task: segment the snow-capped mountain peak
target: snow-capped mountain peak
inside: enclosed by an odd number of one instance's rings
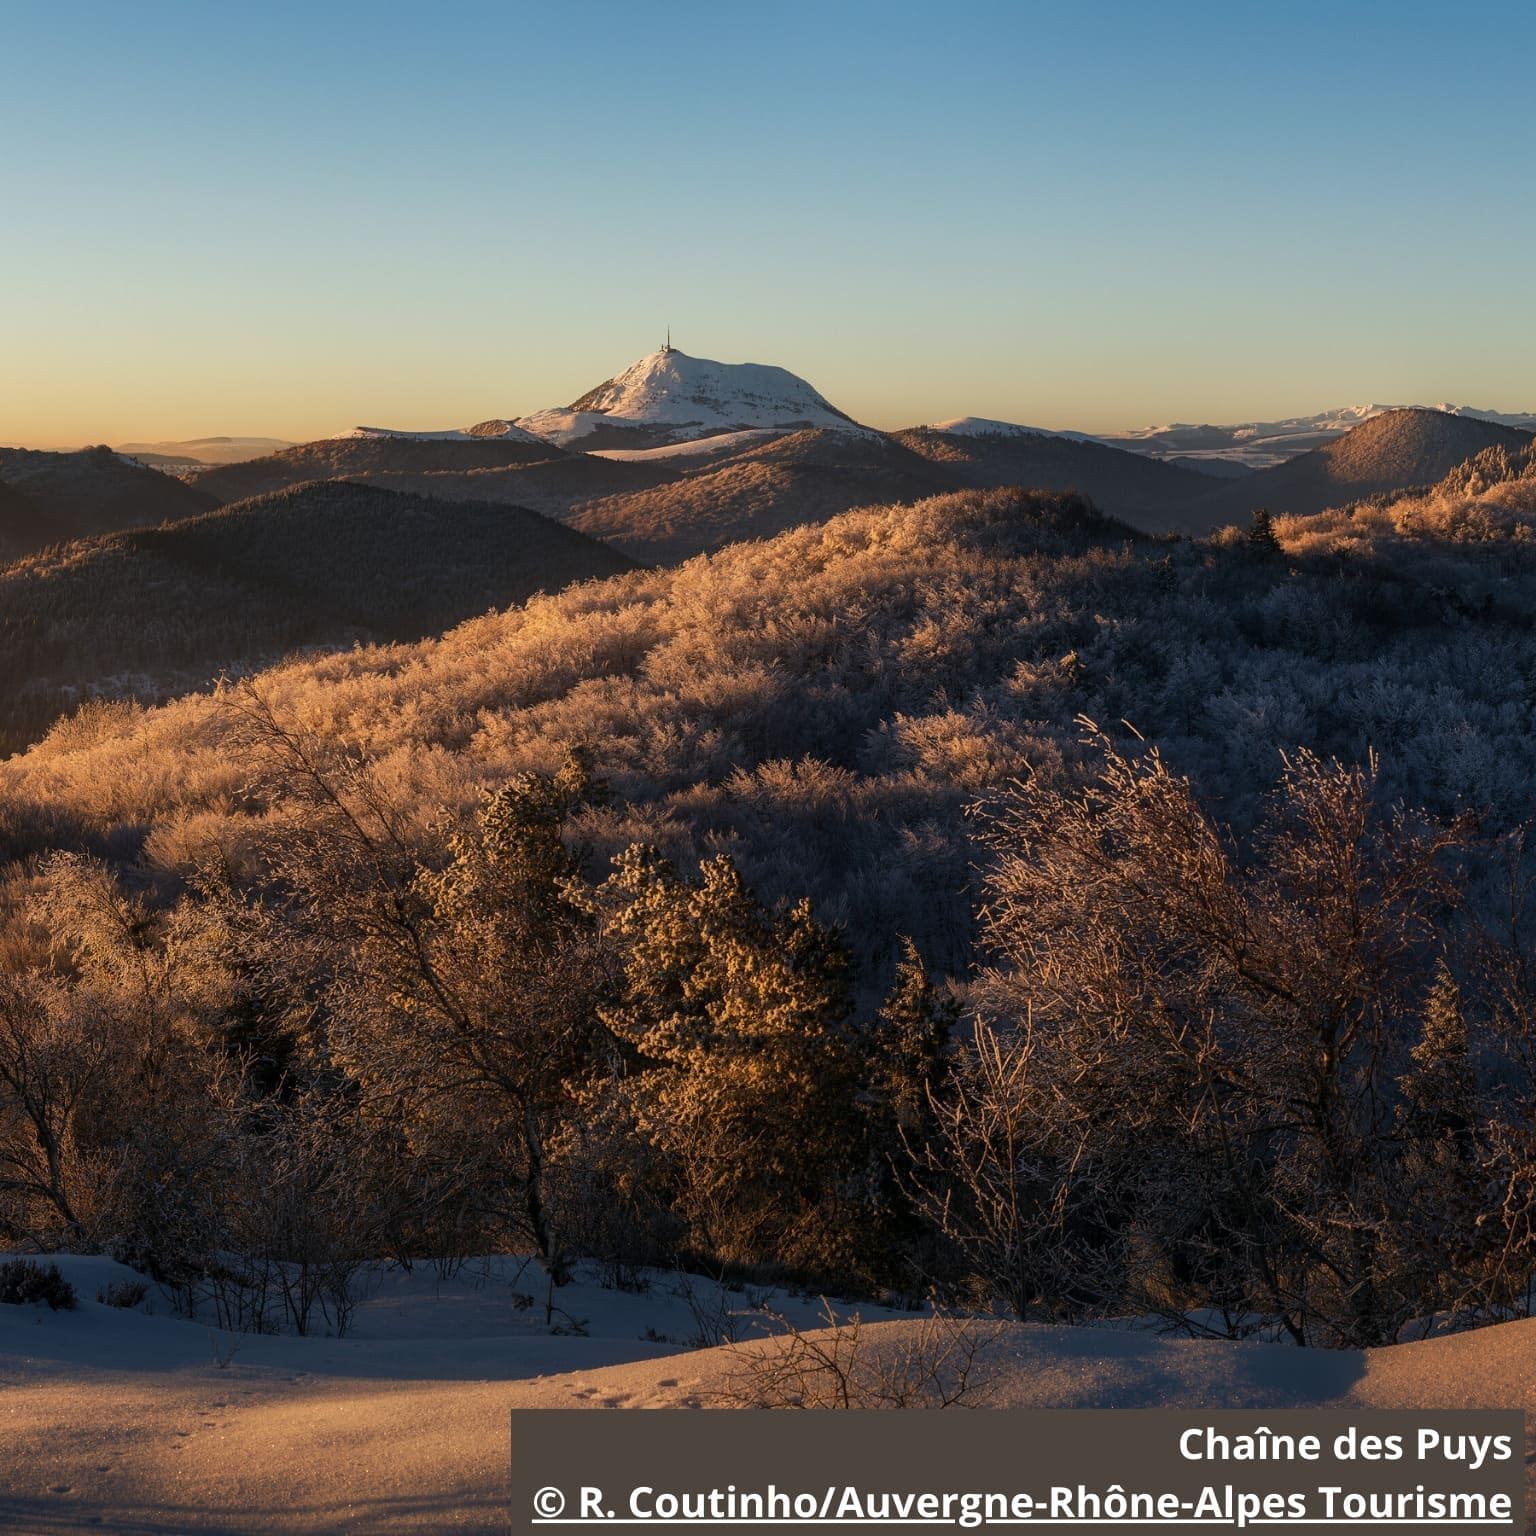
[[[565,407],[550,409],[516,419],[515,426],[563,446],[644,448],[749,429],[794,430],[808,428],[846,429],[857,425],[803,379],[781,367],[749,363],[726,363],[695,357],[666,346],[642,358]]]

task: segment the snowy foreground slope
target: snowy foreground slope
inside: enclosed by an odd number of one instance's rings
[[[174,1318],[151,1296],[154,1316],[95,1304],[98,1285],[128,1273],[106,1260],[62,1259],[82,1298],[77,1312],[0,1306],[0,1530],[9,1532],[260,1533],[503,1531],[509,1408],[693,1408],[728,1405],[750,1371],[749,1356],[777,1347],[771,1338],[706,1351],[681,1347],[701,1317],[721,1306],[745,1308],[752,1298],[695,1282],[692,1305],[664,1278],[643,1295],[602,1289],[590,1280],[555,1293],[562,1307],[587,1326],[587,1336],[551,1335],[534,1275],[502,1260],[469,1266],[447,1282],[428,1270],[381,1275],[346,1339],[234,1336]],[[1287,1346],[1165,1339],[1145,1332],[1011,1325],[984,1353],[989,1407],[1514,1407],[1536,1412],[1536,1320],[1366,1352],[1307,1351]],[[896,1351],[924,1326],[919,1319],[863,1308],[866,1345]],[[801,1326],[811,1325],[817,1303],[775,1296],[771,1303]]]

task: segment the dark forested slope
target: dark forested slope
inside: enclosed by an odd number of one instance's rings
[[[339,482],[320,481],[169,525],[108,535],[23,560],[0,571],[0,743],[12,749],[45,730],[56,716],[87,696],[161,698],[203,685],[222,671],[269,664],[294,648],[416,639],[475,614],[630,567],[625,556],[524,509],[480,503],[447,503]]]
[[[551,444],[532,442],[521,436],[441,439],[381,435],[317,440],[259,458],[212,468],[190,477],[190,483],[217,502],[227,504],[313,480],[347,478],[394,472],[465,472],[556,460],[566,457],[563,450]]]
[[[122,529],[187,517],[215,505],[215,498],[101,446],[66,454],[0,447],[0,560],[12,559],[49,545]]]

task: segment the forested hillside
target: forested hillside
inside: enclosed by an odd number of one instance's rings
[[[1281,524],[1284,551],[1235,535],[1210,543],[1156,542],[1099,519],[1072,497],[972,492],[851,514],[683,565],[575,587],[409,647],[366,647],[277,669],[259,682],[277,710],[325,740],[344,739],[388,761],[417,820],[522,770],[553,771],[567,746],[582,745],[616,794],[589,830],[608,849],[645,832],[684,856],[728,846],[766,895],[801,893],[888,956],[899,932],[921,939],[947,969],[968,958],[966,801],[1023,773],[1059,776],[1079,757],[1080,715],[1118,731],[1126,720],[1243,825],[1293,746],[1356,760],[1380,751],[1385,792],[1443,813],[1483,806],[1503,825],[1520,816],[1531,788],[1525,759],[1536,591],[1522,513],[1529,477],[1474,496],[1455,491],[1385,509]],[[108,715],[61,725],[48,742],[0,771],[11,795],[47,802],[99,836],[121,826],[147,829],[152,853],[171,858],[184,820],[244,839],[254,807],[227,801],[241,774],[223,740],[231,718],[214,697],[195,697],[134,720]]]
[[[1536,949],[1525,918],[1536,651],[1536,486],[1530,453],[1494,448],[1426,495],[1182,542],[1137,535],[1067,495],[977,490],[845,515],[683,564],[579,584],[421,642],[305,658],[157,709],[86,708],[0,770],[5,970],[0,979],[0,1223],[12,1237],[132,1253],[195,1307],[255,1327],[307,1296],[340,1315],[362,1253],[417,1258],[523,1244],[558,1286],[578,1254],[601,1258],[618,1283],[648,1261],[797,1275],[816,1285],[942,1292],[1040,1318],[1155,1312],[1181,1328],[1357,1346],[1528,1311],[1536,1173]]]

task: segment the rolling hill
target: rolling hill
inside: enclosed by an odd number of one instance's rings
[[[771,537],[787,528],[820,521],[860,506],[909,502],[951,490],[1020,487],[1079,491],[1105,511],[1149,532],[1186,531],[1185,507],[1199,502],[1215,484],[1213,478],[1101,445],[1056,437],[954,437],[924,428],[891,435],[870,431],[812,429],[788,433],[722,435],[719,448],[684,453],[666,448],[614,457],[582,452],[553,462],[460,474],[388,472],[362,477],[366,482],[441,497],[505,500],[537,509],[646,562],[671,564],[745,540]]]
[[[531,464],[460,472],[395,470],[353,475],[354,482],[453,500],[491,500],[527,507],[563,521],[572,508],[589,500],[644,491],[678,479],[679,465],[674,462],[634,462],[578,453]]]
[[[983,488],[1011,485],[1042,489],[1078,491],[1113,515],[1123,517],[1149,532],[1185,532],[1183,507],[1210,493],[1210,476],[1086,439],[1043,433],[955,431],[920,426],[893,434],[896,441],[941,470],[955,487]]]
[[[545,461],[564,457],[561,448],[522,435],[411,434],[359,428],[354,434],[311,442],[259,458],[209,469],[189,477],[189,484],[218,503],[227,504],[315,480],[344,479],[393,471],[420,473],[439,471],[463,472]]]
[[[419,639],[474,615],[579,581],[629,570],[630,560],[574,531],[520,508],[482,503],[448,503],[338,482],[321,481],[164,526],[116,533],[30,557],[0,571],[0,746],[11,750],[34,738],[79,701],[90,697],[158,699],[204,686],[221,672],[247,670],[297,649]]]
[[[818,523],[859,506],[911,502],[953,487],[949,477],[893,439],[882,435],[818,429],[772,438],[653,487],[584,500],[566,510],[564,521],[648,563],[673,563],[744,540],[769,538],[797,524]]]
[[[1300,514],[1435,483],[1454,467],[1493,445],[1518,446],[1531,434],[1478,413],[1364,407],[1253,427],[1268,454],[1282,444],[1318,446],[1261,470],[1219,456],[1249,428],[1176,427],[1109,440],[970,417],[884,433],[860,426],[802,379],[782,368],[701,360],[669,347],[641,359],[565,407],[444,432],[415,433],[369,428],[187,477],[197,489],[227,503],[309,480],[341,478],[438,499],[511,503],[542,512],[646,562],[673,563],[863,506],[907,502],[950,491],[1016,487],[1078,494],[1145,533],[1201,536],[1229,523],[1245,524],[1254,508]]]
[[[668,347],[641,359],[567,406],[445,433],[393,433],[375,427],[189,477],[190,483],[226,502],[264,493],[301,480],[338,477],[437,498],[502,501],[537,509],[647,562],[674,562],[867,505],[906,502],[952,490],[1013,486],[1080,492],[1111,514],[1152,532],[1191,531],[1184,509],[1213,489],[1211,477],[1074,434],[1050,434],[972,418],[890,434],[861,427],[803,380],[784,368],[698,359]]]
[[[0,560],[11,560],[56,543],[191,516],[217,504],[214,497],[128,459],[104,446],[66,453],[0,447]]]

